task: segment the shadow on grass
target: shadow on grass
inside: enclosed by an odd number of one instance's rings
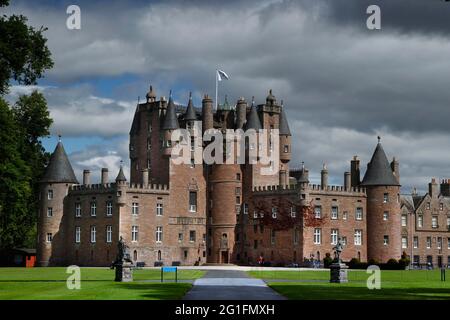
[[[192,286],[191,284],[187,283],[163,283],[165,284],[157,283],[120,283],[119,286],[123,289],[131,290],[138,294],[142,298],[148,299],[167,300],[176,300],[181,299]]]
[[[289,299],[296,300],[421,300],[428,299],[433,300],[450,299],[450,288],[382,288],[378,290],[370,290],[365,287],[337,284],[324,285],[304,284],[306,285],[278,284],[273,283],[269,286]]]

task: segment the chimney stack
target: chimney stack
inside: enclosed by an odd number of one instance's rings
[[[243,97],[240,97],[238,101],[237,100],[236,111],[237,115],[236,116],[236,129],[243,129],[246,119],[247,107],[247,103]]]
[[[148,169],[142,169],[142,184],[144,188],[147,188],[148,187],[149,179],[149,174]]]
[[[90,170],[85,169],[83,172],[83,185],[90,185]]]
[[[429,183],[429,196],[433,198],[438,196],[439,194],[439,192],[438,183],[437,183],[435,178],[432,178],[431,183]]]
[[[355,155],[351,161],[351,187],[358,187],[360,184],[360,161],[356,155]]]
[[[202,120],[203,132],[204,132],[209,129],[213,129],[213,102],[211,98],[207,95],[205,95],[202,101]]]
[[[102,168],[101,171],[101,184],[107,184],[108,182],[108,168]]]
[[[350,172],[345,172],[344,175],[344,188],[345,190],[349,190],[351,187],[351,176]]]
[[[323,165],[323,169],[321,171],[321,187],[322,189],[326,189],[328,186],[328,172],[325,162]]]
[[[445,179],[441,181],[440,192],[443,196],[448,197],[450,197],[450,180],[446,179]]]
[[[393,171],[395,178],[396,176],[397,182],[400,182],[399,164],[399,161],[394,157],[390,165],[391,167],[392,173]]]

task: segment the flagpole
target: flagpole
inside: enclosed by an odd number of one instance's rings
[[[216,83],[215,98],[215,110],[219,109],[218,108],[218,69],[216,69],[216,73],[215,78],[216,82],[215,85]]]

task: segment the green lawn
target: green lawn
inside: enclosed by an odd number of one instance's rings
[[[341,284],[332,284],[328,282],[329,278],[329,270],[325,271],[253,271],[248,273],[254,277],[268,280],[269,286],[283,295],[290,299],[297,299],[301,300],[306,299],[362,299],[360,300],[375,299],[389,300],[396,299],[446,299],[450,300],[450,279],[446,282],[440,282],[440,270],[434,270],[431,271],[421,270],[390,271],[386,270],[381,271],[381,290],[369,290],[366,285],[366,281],[369,276],[364,270],[350,270],[348,273],[349,283]],[[299,280],[294,282],[279,282],[280,279],[287,280]],[[450,272],[447,271],[447,277],[450,277]]]
[[[66,268],[0,268],[0,300],[21,299],[27,300],[68,299],[98,300],[121,299],[180,299],[191,287],[191,283],[163,283],[145,282],[145,280],[160,280],[160,270],[135,270],[133,274],[134,281],[130,283],[120,283],[114,282],[114,271],[107,268],[81,268],[81,290],[68,290],[66,286],[66,280],[69,275],[65,273]],[[201,277],[205,272],[193,270],[179,270],[177,279],[195,279]],[[165,273],[164,278],[168,280],[174,279],[174,273]]]

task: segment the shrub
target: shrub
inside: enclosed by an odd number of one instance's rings
[[[355,269],[359,268],[360,263],[359,259],[355,258],[352,258],[349,262],[348,264],[351,269]]]
[[[369,259],[368,261],[368,265],[379,265],[379,262],[375,259],[371,258],[373,259]]]

